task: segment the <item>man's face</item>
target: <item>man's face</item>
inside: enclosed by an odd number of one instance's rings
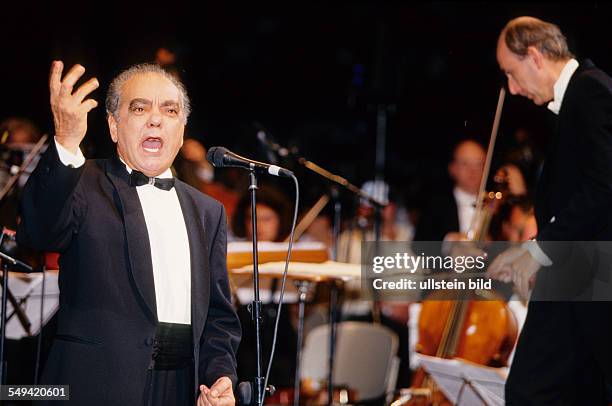
[[[171,166],[183,142],[185,122],[180,101],[180,92],[172,82],[160,74],[154,73],[142,73],[133,76],[125,82],[121,90],[121,97],[118,116],[118,120],[109,114],[108,122],[112,140],[116,142],[119,155],[129,167],[140,171],[146,175],[152,177],[159,175]]]
[[[554,96],[554,91],[552,86],[547,84],[545,73],[540,63],[541,59],[535,53],[539,52],[531,46],[529,53],[523,57],[515,54],[508,49],[501,35],[497,44],[497,60],[501,70],[506,76],[508,80],[508,87],[511,94],[516,95],[518,94],[531,100],[537,105],[542,105],[552,100]]]
[[[257,237],[259,241],[275,241],[279,238],[280,226],[280,219],[278,214],[270,207],[264,204],[259,203],[256,205],[257,215]],[[253,233],[252,228],[251,212],[249,208],[245,219],[246,223],[247,238],[252,238]]]
[[[457,146],[454,153],[454,158],[449,167],[449,173],[457,186],[466,192],[472,194],[477,194],[479,189],[484,167],[486,155],[482,147],[474,141],[466,141]]]

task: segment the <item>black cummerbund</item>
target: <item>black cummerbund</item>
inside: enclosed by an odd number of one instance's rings
[[[191,325],[159,322],[156,331],[156,336],[153,344],[152,365],[152,369],[159,370],[174,370],[183,368],[191,365],[193,361],[193,357],[192,330]]]

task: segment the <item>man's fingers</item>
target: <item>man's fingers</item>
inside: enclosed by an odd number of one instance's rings
[[[215,397],[214,401],[210,396],[210,394],[206,395],[201,395],[202,399],[202,402],[204,406],[216,406],[217,399]]]
[[[517,256],[523,251],[518,250],[514,248],[510,248],[505,251],[495,258],[487,270],[487,276],[498,279],[501,278],[501,274],[506,273],[512,272],[511,267],[512,263],[516,260]]]
[[[511,267],[506,267],[501,271],[496,273],[493,277],[493,278],[501,281],[507,283],[512,281],[512,272],[510,268]]]
[[[512,270],[508,267],[502,271],[497,273],[494,278],[500,281],[507,283],[512,282]]]
[[[73,88],[75,84],[78,80],[85,72],[85,68],[79,64],[75,64],[69,71],[65,76],[61,83],[60,96],[64,96],[71,95]]]
[[[235,401],[233,398],[227,397],[226,397],[218,399],[215,403],[214,406],[233,406],[235,405]]]
[[[59,94],[61,86],[61,76],[63,69],[63,61],[52,61],[49,77],[49,83],[50,93],[52,98],[56,97]]]
[[[81,105],[81,107],[86,114],[94,108],[97,107],[98,103],[96,100],[92,99],[86,99]]]
[[[515,278],[515,283],[519,292],[522,297],[528,297],[529,287],[528,279],[525,271],[519,271],[515,273],[516,277]]]
[[[97,79],[98,78],[91,78],[86,82],[79,87],[74,93],[74,96],[78,102],[84,101],[82,100],[93,91],[99,87],[99,83]]]
[[[232,384],[231,380],[227,377],[221,377],[214,383],[210,389],[211,389],[211,393],[212,397],[217,397],[221,394],[229,390],[231,390],[232,386]]]
[[[200,396],[198,396],[198,406],[211,406],[210,403],[204,394],[200,393]]]
[[[512,274],[512,283],[513,283],[515,288],[520,295],[522,296],[522,292],[520,284],[518,272],[516,272]]]
[[[486,276],[490,278],[496,279],[505,282],[510,282],[512,277],[513,272],[511,266],[505,253],[501,253],[491,264],[487,269]]]
[[[526,276],[522,276],[521,279],[521,288],[522,296],[526,298],[529,297],[529,293],[530,289],[529,288],[529,280]]]
[[[486,273],[488,277],[497,278],[499,277],[501,273],[503,273],[506,264],[505,263],[506,261],[501,256],[497,258],[496,258],[487,269]]]
[[[200,389],[200,393],[198,397],[197,406],[210,406],[210,403],[206,397],[210,390],[206,385],[200,385],[199,388]]]
[[[209,394],[205,396],[205,400],[207,404],[207,405],[216,406],[234,406],[235,402],[235,400],[231,394],[218,397],[214,397]]]

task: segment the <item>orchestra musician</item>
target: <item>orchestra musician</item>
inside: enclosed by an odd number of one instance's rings
[[[454,148],[452,159],[448,166],[448,172],[454,183],[454,186],[451,193],[435,193],[421,214],[414,236],[414,241],[441,241],[446,238],[461,239],[458,234],[465,235],[469,231],[476,207],[476,200],[484,167],[486,153],[482,146],[476,141],[471,139],[461,140]]]

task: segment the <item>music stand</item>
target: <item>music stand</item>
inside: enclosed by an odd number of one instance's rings
[[[506,377],[505,368],[494,368],[483,366],[459,359],[445,359],[417,354],[418,359],[425,370],[431,377],[448,399],[455,405],[470,405],[501,406],[505,405],[504,394],[504,389]]]

